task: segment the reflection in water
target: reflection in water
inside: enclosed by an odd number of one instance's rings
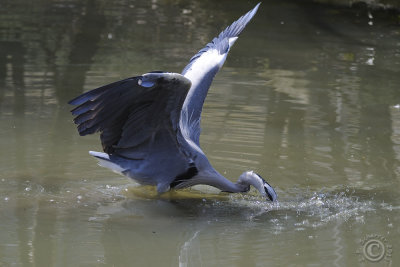
[[[400,168],[400,81],[398,76],[400,55],[398,12],[387,10],[340,7],[283,1],[268,1],[262,4],[259,15],[238,41],[222,71],[218,74],[205,104],[201,142],[212,163],[220,172],[234,180],[246,169],[255,169],[275,185],[281,200],[276,204],[263,202],[255,193],[240,195],[219,194],[207,188],[161,197],[150,197],[144,188],[131,189],[131,181],[97,167],[86,151],[99,149],[97,136],[80,138],[72,124],[67,101],[80,93],[111,81],[157,69],[180,72],[190,57],[224,27],[250,7],[245,2],[233,1],[228,9],[213,1],[195,1],[174,5],[161,1],[50,1],[32,4],[25,1],[1,5],[0,14],[0,160],[0,265],[46,266],[61,265],[170,265],[195,266],[316,264],[327,261],[339,266],[357,264],[358,240],[371,233],[385,236],[392,245],[399,239],[395,221],[400,221],[398,192]],[[398,252],[391,260],[399,262]],[[144,195],[134,194],[135,189]]]

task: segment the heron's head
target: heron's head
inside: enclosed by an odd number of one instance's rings
[[[260,193],[262,195],[266,197],[273,202],[277,200],[277,195],[275,191],[261,176],[256,173],[252,171],[247,171],[240,175],[238,182],[239,183],[243,185],[248,185],[247,189],[249,189],[249,185],[251,185],[255,187]]]

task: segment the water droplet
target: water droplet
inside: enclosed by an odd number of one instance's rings
[[[366,62],[367,65],[374,65],[374,58],[369,58]]]

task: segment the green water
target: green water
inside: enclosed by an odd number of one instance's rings
[[[373,266],[398,265],[400,261],[400,195],[400,34],[399,15],[396,11],[313,4],[302,1],[264,1],[255,17],[232,48],[224,67],[216,77],[206,100],[203,113],[201,145],[215,168],[234,182],[244,170],[256,170],[275,187],[279,197],[277,205],[266,202],[253,191],[248,194],[226,195],[205,187],[157,198],[151,189],[138,187],[133,181],[97,166],[96,161],[87,154],[89,150],[101,150],[98,135],[79,137],[66,102],[83,92],[113,81],[155,70],[180,72],[194,54],[229,24],[257,4],[238,1],[72,1],[7,1],[0,5],[0,266],[293,266],[297,265],[350,266]],[[368,240],[384,243],[384,257],[378,262],[367,261],[363,248]],[[378,247],[372,247],[370,257],[381,253]]]

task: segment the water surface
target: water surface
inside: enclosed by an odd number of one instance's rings
[[[102,150],[97,136],[79,137],[69,112],[68,100],[83,92],[116,80],[154,70],[181,71],[191,57],[225,27],[255,5],[242,1],[223,1],[46,1],[34,4],[29,1],[15,1],[0,4],[0,230],[0,266],[209,266],[364,265],[381,266],[399,263],[400,179],[400,40],[399,16],[397,11],[316,4],[294,1],[264,1],[258,13],[235,44],[224,67],[216,77],[205,103],[202,124],[201,145],[216,169],[234,182],[244,170],[256,170],[275,187],[279,196],[279,203],[266,202],[255,193],[230,195],[205,187],[155,197],[153,188],[139,188],[134,182],[97,166],[96,161],[88,155],[87,150]],[[385,238],[385,244],[393,247],[393,254],[377,263],[367,262],[362,252],[362,243],[370,234]]]

